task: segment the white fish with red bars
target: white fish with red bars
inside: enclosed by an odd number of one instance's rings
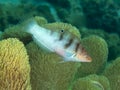
[[[33,39],[36,43],[37,44],[41,47],[43,48],[43,47],[51,52],[54,52],[64,58],[62,62],[66,62],[70,61],[77,62],[91,62],[92,60],[91,58],[82,46],[79,39],[77,37],[73,37],[72,35],[73,34],[65,30],[53,30],[47,29],[38,25],[36,21],[33,20],[29,22],[27,26],[26,31],[32,35]]]

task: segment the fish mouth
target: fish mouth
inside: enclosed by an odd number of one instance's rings
[[[93,60],[80,60],[80,62],[91,62]]]
[[[75,56],[79,59],[80,62],[91,62],[92,60],[92,58],[90,56],[81,54],[79,54]]]
[[[85,58],[83,62],[92,62],[92,60],[90,56],[89,58]]]

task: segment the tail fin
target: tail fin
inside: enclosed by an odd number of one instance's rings
[[[22,26],[25,26],[23,28],[24,32],[26,32],[32,34],[33,30],[36,25],[38,25],[36,21],[33,19],[29,19],[31,20],[28,20],[23,23],[22,22]]]
[[[42,27],[37,23],[37,21],[34,20],[34,19],[31,19],[25,22],[25,23],[24,23],[25,25],[24,25],[25,27],[24,27],[25,32],[29,33],[30,34],[32,35],[33,41],[44,50],[48,52],[53,52],[53,50],[49,46],[46,45],[46,43],[44,42],[44,40],[42,40],[43,38],[42,38],[45,35],[44,32],[46,32],[46,29]],[[42,36],[42,37],[41,36]]]

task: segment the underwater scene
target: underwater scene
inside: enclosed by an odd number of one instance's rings
[[[0,90],[120,90],[120,0],[0,0]]]

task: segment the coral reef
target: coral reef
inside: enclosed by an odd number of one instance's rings
[[[89,29],[85,27],[81,27],[80,29],[81,35],[82,33],[82,38],[84,38],[92,35],[96,35],[100,37],[101,37],[106,40],[106,38],[105,37],[109,35],[103,30],[99,29]]]
[[[10,27],[6,29],[5,30],[2,34],[2,38],[4,39],[9,38],[17,38],[21,40],[23,42],[25,43],[23,44],[26,44],[30,42],[32,40],[31,35],[25,32],[25,28],[24,27],[28,24],[31,19],[30,19],[29,19],[25,21],[20,24],[16,25],[12,27]],[[79,38],[81,38],[81,36],[78,29],[70,24],[61,22],[49,23],[47,23],[47,20],[45,18],[37,16],[36,16],[32,18],[33,19],[37,21],[37,23],[43,27],[53,30],[63,30],[61,29],[67,30],[74,35]]]
[[[83,9],[83,11],[86,17],[87,23],[87,27],[92,28],[96,28],[106,30],[108,32],[116,32],[120,33],[120,29],[119,27],[120,23],[120,19],[119,10],[120,10],[118,5],[113,2],[113,0],[81,0],[81,4]]]
[[[90,75],[86,77],[80,78],[77,80],[76,81],[73,86],[73,89],[71,90],[110,90],[110,87],[109,80],[104,76],[93,74]]]
[[[31,71],[31,85],[33,89],[34,87],[34,90],[68,90],[70,86],[72,81],[73,81],[75,73],[76,73],[77,69],[80,65],[80,63],[74,63],[70,62],[66,63],[60,63],[61,60],[62,62],[62,58],[57,55],[53,53],[47,53],[41,50],[35,43],[32,42],[30,43],[26,46],[30,59]]]
[[[114,45],[114,47],[118,45],[120,39],[118,34],[116,33],[108,33],[100,29],[90,29],[83,27],[80,29],[81,35],[82,33],[82,38],[93,35],[96,35],[102,37],[104,40],[105,38],[106,43],[107,41],[108,47],[113,47]]]
[[[93,35],[94,36],[90,36],[83,39],[82,42],[83,45],[86,49],[92,58],[92,62],[90,63],[82,63],[80,68],[78,70],[78,77],[82,77],[86,76],[90,74],[95,74],[95,73],[97,74],[101,72],[102,72],[102,69],[103,71],[105,65],[107,61],[108,53],[108,47],[106,42],[105,41],[105,40],[100,37]]]
[[[120,56],[120,38],[118,34],[113,33],[111,34],[106,35],[106,39],[105,39],[108,44],[109,49],[109,53],[108,58],[109,56],[108,60],[110,61],[116,59],[116,57]]]
[[[67,14],[65,19],[67,23],[70,23],[78,28],[80,28],[84,26],[86,26],[87,21],[86,23],[86,18],[83,12],[82,5],[80,5],[80,2],[82,1],[78,0],[73,1],[75,0],[68,0],[70,3],[71,7],[69,11],[69,12],[68,16]],[[59,14],[58,13],[58,15],[59,15]]]
[[[92,28],[96,28],[105,30],[109,32],[119,32],[119,25],[120,21],[119,8],[118,0],[80,0],[61,0],[63,1],[57,0],[56,1],[50,0],[40,0],[42,1],[36,0],[26,1],[26,4],[23,0],[23,3],[20,3],[18,5],[12,4],[1,4],[0,7],[0,13],[1,11],[0,19],[1,23],[0,24],[0,30],[5,31],[3,30],[9,26],[11,26],[17,24],[25,19],[30,18],[33,16],[37,16],[35,15],[46,17],[49,22],[58,21],[66,22],[76,26],[80,28],[82,26],[86,26],[87,23],[87,27]],[[20,1],[22,2],[22,0]]]
[[[65,20],[66,20],[67,23],[70,23],[78,28],[80,28],[84,26],[86,26],[86,18],[84,14],[84,12],[83,14],[81,10],[81,13],[79,9],[78,10],[74,10],[68,15],[70,16],[67,16]]]
[[[32,17],[35,16],[42,16],[48,19],[49,23],[50,22],[56,21],[55,20],[52,14],[51,13],[49,6],[45,4],[31,4],[33,3],[29,4],[30,3],[24,4],[17,4],[19,5],[11,4],[1,4],[0,2],[0,13],[1,11],[0,19],[0,23],[1,21],[0,26],[0,31],[4,31],[4,29],[10,27],[8,26],[12,26],[18,24],[19,22]]]
[[[23,42],[26,43],[30,42],[32,38],[31,38],[30,34],[29,34],[25,32],[23,31],[25,30],[23,30],[21,25],[16,25],[12,27],[10,27],[6,29],[5,30],[2,35],[3,40],[4,39],[11,38],[17,38]]]
[[[17,4],[12,4],[0,3],[0,33],[0,49],[0,90],[7,90],[5,89],[14,90],[32,90],[30,89],[37,90],[120,90],[120,56],[120,27],[119,29],[120,23],[120,0],[55,0],[57,1],[51,0],[20,0],[21,3]],[[45,28],[53,30],[66,30],[74,36],[80,38],[81,43],[88,53],[92,58],[92,62],[88,63],[80,63],[72,62],[60,63],[64,59],[54,53],[46,52],[34,43],[32,39],[31,35],[25,32],[25,27],[31,19],[36,20],[39,25]],[[29,55],[29,61],[27,54]],[[28,50],[26,54],[26,49]],[[29,71],[31,67],[31,72]],[[25,50],[24,44],[26,48]],[[119,57],[116,59],[114,58]]]
[[[101,38],[95,35],[83,38],[81,44],[82,42],[82,44],[88,52],[92,58],[94,60],[90,63],[82,63],[80,67],[80,63],[75,63],[71,62],[67,63],[58,63],[64,59],[60,57],[54,53],[51,53],[43,51],[44,50],[39,48],[36,44],[32,42],[28,44],[27,44],[29,40],[29,42],[32,40],[30,35],[28,35],[21,29],[25,29],[23,27],[28,23],[30,19],[20,24],[9,28],[5,30],[6,31],[2,33],[3,38],[15,37],[19,39],[26,44],[26,47],[30,58],[31,72],[31,85],[34,90],[40,90],[38,89],[45,90],[53,89],[62,90],[66,90],[71,88],[74,81],[76,79],[79,77],[83,77],[88,75],[91,74],[98,74],[102,72],[104,68],[107,61],[108,52],[108,48],[106,42]],[[34,19],[38,22],[38,24],[45,28],[47,28],[53,30],[66,30],[71,33],[76,37],[78,37],[81,41],[81,34],[78,29],[70,24],[61,22],[50,23],[49,24],[45,18],[36,16],[37,17],[31,18]],[[77,78],[76,77],[77,75]]]
[[[120,55],[120,38],[118,33],[108,33],[100,29],[90,29],[83,27],[80,29],[80,32],[82,36],[80,37],[84,38],[88,36],[95,35],[102,37],[107,43],[108,45],[109,52],[108,57],[108,61],[114,60],[114,59]]]
[[[63,5],[59,4],[59,7],[57,4],[57,6],[53,4],[55,3],[51,2],[50,3],[54,5],[52,6],[54,6],[59,17],[62,22],[65,22],[70,23],[75,26],[79,28],[82,26],[86,26],[86,18],[83,12],[82,8],[80,4],[80,0],[65,0],[67,1],[63,0],[60,2],[64,2],[64,1],[69,5],[67,5],[63,7]],[[56,0],[56,2],[59,2],[59,0]]]
[[[0,90],[31,90],[30,79],[30,68],[28,56],[25,48],[22,42],[21,42],[15,38],[11,38],[4,40],[0,41]]]
[[[41,25],[49,23],[48,22],[44,17],[36,16],[34,17],[35,21],[37,21],[38,24]]]
[[[120,90],[120,69],[119,71],[120,67],[120,57],[119,57],[107,65],[105,71],[104,69],[103,75],[104,75],[109,79],[111,90]]]
[[[3,29],[10,27],[8,26],[12,26],[18,24],[19,22],[32,17],[33,16],[42,16],[46,18],[50,22],[56,21],[60,21],[70,23],[73,25],[76,25],[77,27],[84,26],[86,24],[86,20],[85,19],[84,14],[79,3],[81,2],[78,0],[75,3],[74,0],[68,0],[64,1],[66,0],[59,1],[61,0],[57,0],[53,2],[53,0],[47,0],[37,1],[37,0],[32,2],[30,1],[31,2],[28,1],[24,2],[24,0],[23,1],[23,4],[22,1],[22,0],[21,1],[21,3],[20,3],[16,5],[11,3],[9,4],[1,4],[0,2],[0,13],[1,11],[0,19],[1,23],[0,24],[0,30],[3,31],[5,30]],[[79,23],[78,21],[79,18]]]
[[[17,38],[23,42],[25,43],[23,44],[26,44],[30,42],[31,40],[32,42],[32,38],[31,35],[25,32],[25,28],[23,28],[27,25],[25,24],[28,24],[29,20],[34,19],[38,22],[39,25],[46,24],[47,24],[47,20],[45,18],[37,16],[34,17],[29,19],[21,23],[22,24],[15,25],[12,27],[8,27],[10,28],[5,29],[5,31],[3,32],[1,37],[4,39],[9,38]]]
[[[86,77],[80,78],[74,83],[73,88],[72,90],[110,90],[110,87],[109,80],[104,76],[93,74],[90,75]]]

